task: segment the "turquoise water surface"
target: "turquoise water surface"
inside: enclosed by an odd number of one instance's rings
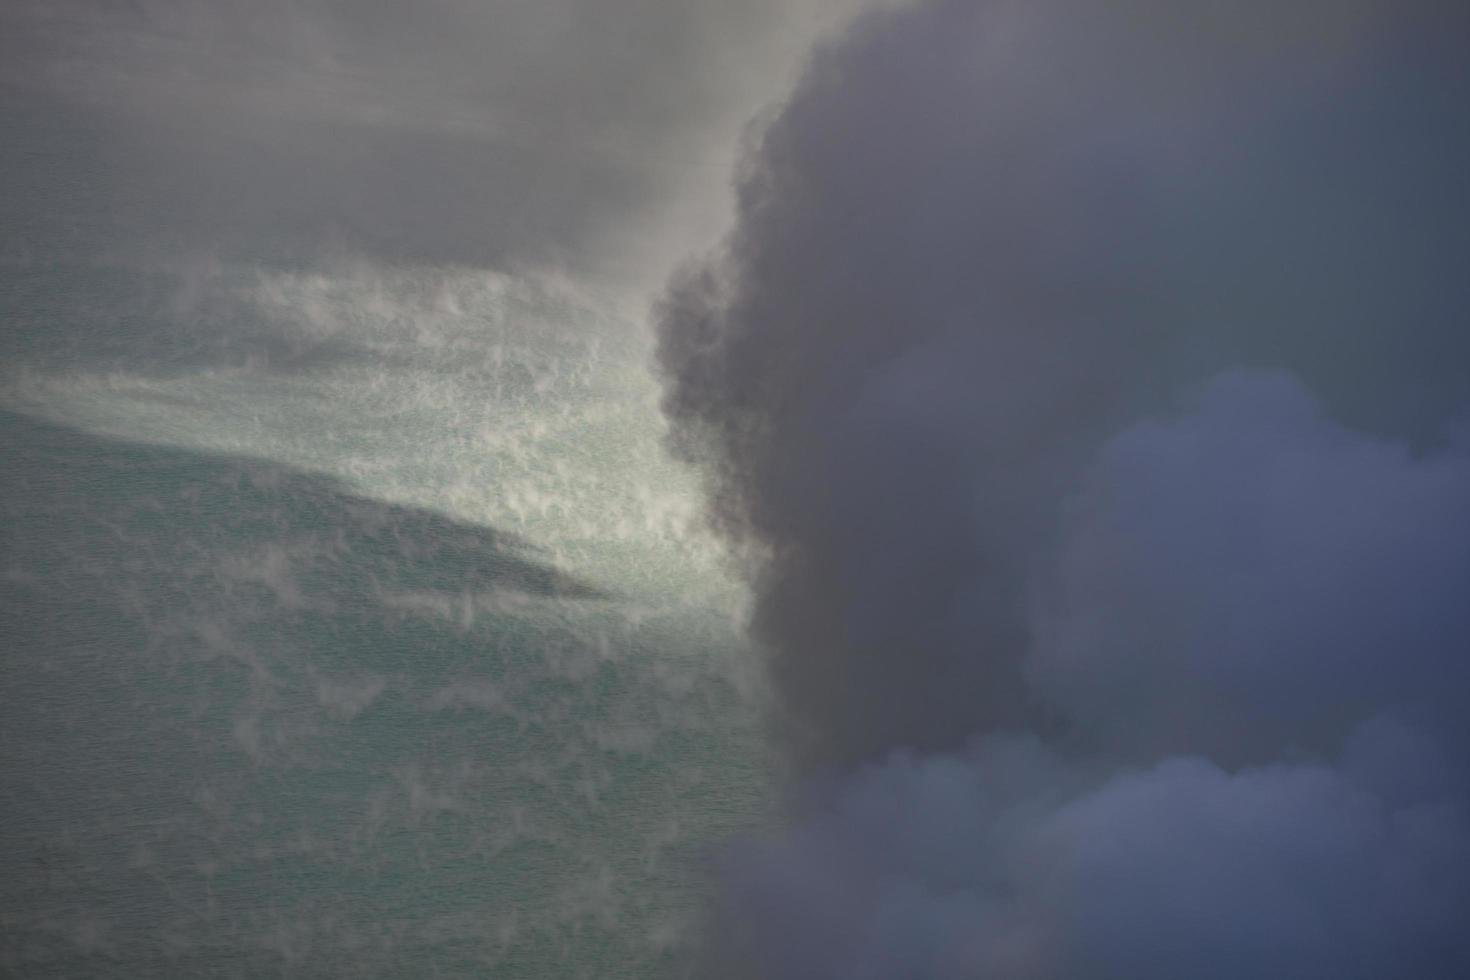
[[[758,817],[765,797],[765,760],[753,721],[757,691],[739,635],[742,598],[699,524],[694,479],[664,457],[646,335],[571,287],[468,270],[395,268],[344,260],[308,268],[247,261],[175,261],[84,252],[7,257],[3,287],[7,359],[1,376],[0,782],[0,974],[53,977],[650,977],[682,974],[699,924],[701,866],[717,842]]]

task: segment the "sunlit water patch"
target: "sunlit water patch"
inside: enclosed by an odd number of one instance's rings
[[[646,336],[596,300],[561,287],[467,271],[390,271],[349,263],[316,272],[206,265],[12,269],[4,398],[3,556],[0,560],[0,766],[6,875],[0,876],[0,968],[25,975],[645,977],[680,973],[699,906],[699,863],[709,844],[753,819],[763,805],[764,761],[738,628],[742,599],[699,526],[692,478],[663,456]]]

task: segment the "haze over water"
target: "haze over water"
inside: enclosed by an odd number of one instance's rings
[[[192,336],[247,338],[175,370],[113,357],[75,365],[48,343],[43,321],[139,300],[132,269],[10,267],[10,315],[35,318],[32,357],[7,366],[5,400],[3,738],[7,867],[0,895],[4,966],[22,976],[649,975],[670,964],[687,938],[700,845],[750,817],[760,798],[749,712],[730,676],[738,598],[694,527],[690,480],[663,458],[641,334],[554,291],[475,272],[379,272],[363,266],[324,272],[211,269],[176,325],[230,318]],[[39,278],[54,307],[17,310],[16,295]]]

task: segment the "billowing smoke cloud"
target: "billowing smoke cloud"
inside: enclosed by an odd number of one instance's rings
[[[1230,762],[1266,761],[1283,746],[1331,750],[1355,722],[1384,708],[1404,709],[1464,750],[1463,702],[1470,687],[1470,603],[1470,446],[1444,447],[1416,457],[1399,445],[1362,436],[1326,420],[1308,394],[1285,376],[1227,373],[1204,389],[1197,412],[1175,421],[1142,423],[1109,440],[1071,505],[1064,539],[1050,576],[1034,589],[1033,640],[1028,662],[1034,684],[1113,750],[1149,757],[1187,750]]]
[[[1463,909],[1470,898],[1470,832],[1465,819],[1463,786],[1426,771],[1441,762],[1433,746],[1416,733],[1385,719],[1359,731],[1342,767],[1281,763],[1231,773],[1200,757],[1178,758],[1102,780],[1071,767],[1032,742],[981,741],[966,755],[921,759],[899,757],[844,784],[842,795],[783,839],[748,847],[729,878],[722,957],[764,977],[1238,978],[1255,976],[1452,978],[1464,975],[1470,956],[1463,933]],[[1408,786],[1392,774],[1404,765],[1413,773]]]
[[[737,847],[716,924],[715,959],[733,974],[767,977],[1452,977],[1470,970],[1460,913],[1470,895],[1469,743],[1463,719],[1470,668],[1470,472],[1461,414],[1470,408],[1469,234],[1462,176],[1470,165],[1470,18],[1451,3],[1182,4],[980,3],[942,0],[861,20],[843,41],[818,51],[791,101],[752,150],[739,181],[739,220],[721,251],[676,276],[660,315],[675,445],[709,472],[713,515],[750,571],[758,599],[752,629],[768,650],[777,730],[804,782],[785,833]]]

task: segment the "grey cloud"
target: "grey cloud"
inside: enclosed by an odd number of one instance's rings
[[[980,729],[1046,723],[1020,677],[1019,659],[1029,640],[1021,609],[1031,552],[1047,545],[1062,500],[1094,446],[1142,413],[1176,405],[1180,391],[1229,366],[1266,364],[1292,370],[1351,424],[1428,446],[1448,413],[1470,399],[1464,328],[1470,293],[1460,267],[1470,248],[1459,175],[1470,163],[1462,34],[1463,11],[1440,5],[1248,5],[1222,20],[1141,1],[1109,14],[1083,3],[978,4],[943,1],[864,19],[842,43],[819,49],[793,97],[743,165],[737,226],[721,250],[677,276],[662,305],[662,353],[675,445],[710,472],[714,516],[751,562],[760,599],[754,629],[773,651],[771,667],[790,743],[811,762],[857,762],[897,746],[946,748]]]
[[[1470,897],[1470,830],[1463,782],[1430,779],[1418,794],[1387,791],[1356,765],[1366,754],[1410,773],[1436,764],[1419,733],[1388,717],[1363,727],[1342,764],[1282,763],[1230,772],[1201,757],[1175,757],[1151,767],[1101,775],[1029,741],[990,738],[957,755],[897,757],[862,770],[782,834],[734,848],[712,958],[732,975],[780,978],[1013,977],[1017,980],[1259,976],[1453,978],[1470,968],[1470,952],[1457,913]]]
[[[711,973],[745,977],[1005,977],[1062,980],[1169,977],[1460,977],[1470,968],[1459,912],[1470,898],[1469,743],[1465,728],[1470,472],[1457,419],[1470,405],[1465,171],[1470,162],[1470,76],[1464,7],[1433,2],[1336,4],[986,3],[939,0],[862,20],[841,42],[818,50],[788,106],[765,129],[740,171],[738,222],[723,246],[674,277],[659,313],[672,445],[707,474],[712,513],[757,592],[752,629],[767,651],[776,726],[797,778],[785,827],[732,846],[710,928]]]
[[[1174,420],[1145,422],[1110,439],[1071,504],[1059,555],[1036,589],[1028,675],[1071,719],[1103,729],[1115,750],[1204,752],[1236,762],[1289,745],[1320,745],[1384,706],[1426,714],[1445,734],[1457,727],[1470,677],[1470,612],[1464,601],[1470,580],[1470,456],[1451,447],[1420,455],[1334,424],[1302,387],[1282,375],[1236,372],[1216,379],[1200,393],[1198,411]]]
[[[786,829],[732,846],[709,956],[735,977],[1003,977],[1075,980],[1168,977],[1460,977],[1470,966],[1460,913],[1470,899],[1470,744],[1462,721],[1470,627],[1462,601],[1470,578],[1470,459],[1452,447],[1425,456],[1332,423],[1300,385],[1279,374],[1231,373],[1210,382],[1189,415],[1141,422],[1106,442],[1088,469],[1046,573],[1031,580],[1038,642],[1026,650],[1023,673],[1066,726],[1026,736],[980,735],[956,753],[900,753],[810,785],[794,805]]]

